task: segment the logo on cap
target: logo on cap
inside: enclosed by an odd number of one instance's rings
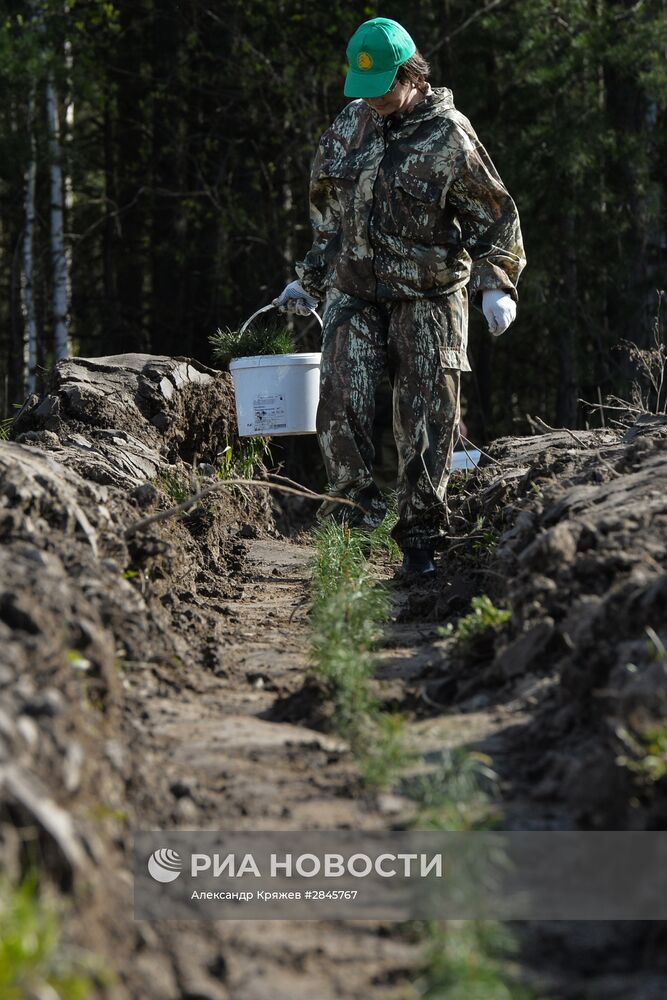
[[[370,70],[373,64],[373,60],[370,54],[365,51],[359,53],[357,60],[357,65],[359,69],[364,70]]]

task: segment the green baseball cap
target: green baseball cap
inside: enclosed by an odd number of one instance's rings
[[[348,97],[380,97],[389,90],[396,76],[398,68],[416,52],[416,45],[406,30],[396,21],[386,18],[377,17],[363,23],[352,36],[346,50],[349,66],[344,87],[344,95]]]

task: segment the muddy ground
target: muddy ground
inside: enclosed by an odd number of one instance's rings
[[[0,845],[3,867],[14,880],[35,863],[68,903],[66,939],[102,957],[115,981],[98,987],[98,996],[120,1000],[416,999],[422,947],[403,925],[384,922],[221,922],[214,924],[133,923],[130,861],[133,829],[289,830],[402,828],[414,815],[414,803],[396,787],[377,794],[365,788],[347,746],[326,725],[327,712],[309,673],[307,595],[311,537],[298,529],[304,503],[272,500],[267,491],[224,492],[175,519],[134,526],[209,482],[223,447],[237,448],[229,377],[187,360],[130,355],[59,363],[42,399],[30,399],[15,422],[11,442],[0,442]],[[507,827],[517,829],[664,829],[667,780],[643,765],[647,732],[665,725],[667,614],[667,419],[645,416],[629,428],[539,434],[495,441],[478,472],[451,478],[451,535],[439,558],[438,579],[428,585],[392,590],[392,612],[377,653],[376,690],[386,707],[406,715],[411,745],[426,763],[448,748],[465,747],[488,753],[498,777],[496,809]],[[657,924],[519,927],[523,974],[539,997],[568,1000],[650,1000],[667,995],[665,929]],[[478,593],[513,611],[509,623],[462,654],[438,634],[439,626],[458,620]],[[386,559],[377,563],[378,578],[389,580],[395,567]]]

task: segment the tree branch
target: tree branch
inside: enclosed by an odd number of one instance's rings
[[[337,503],[357,508],[363,509],[358,503],[330,494],[320,494],[304,489],[296,489],[283,485],[266,481],[241,478],[234,478],[217,483],[193,494],[184,501],[175,506],[146,517],[129,526],[124,533],[124,537],[128,538],[138,531],[154,523],[172,518],[185,511],[207,497],[234,486],[256,486],[266,489],[303,497],[307,499],[325,501],[335,499]]]
[[[458,26],[446,35],[432,47],[425,52],[426,57],[430,58],[453,38],[467,29],[470,25],[481,17],[502,6],[510,0],[492,0],[486,6],[476,11]]]

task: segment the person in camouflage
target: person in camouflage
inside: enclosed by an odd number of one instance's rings
[[[501,334],[514,319],[517,297],[516,285],[525,261],[517,209],[468,119],[455,108],[451,90],[428,85],[428,66],[405,29],[393,20],[376,18],[362,24],[350,41],[345,95],[354,97],[320,139],[311,174],[310,201],[314,239],[311,249],[295,267],[299,281],[291,282],[276,301],[284,309],[297,311],[326,298],[317,431],[333,498],[322,505],[319,517],[331,515],[368,529],[380,523],[387,507],[374,479],[372,435],[376,386],[387,369],[393,386],[393,427],[399,458],[397,492],[400,517],[392,533],[404,554],[403,572],[408,575],[434,573],[433,552],[447,530],[446,488],[460,413],[460,372],[470,370],[467,358],[468,302],[483,310],[493,334]],[[361,509],[340,505],[335,497],[355,500]]]

